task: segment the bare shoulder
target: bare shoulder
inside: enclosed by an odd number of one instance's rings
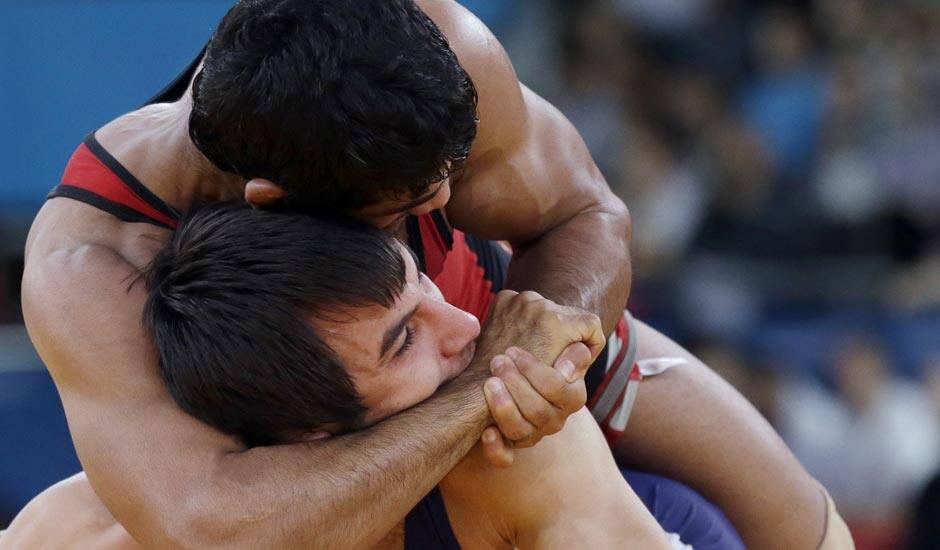
[[[67,325],[97,317],[119,303],[124,306],[135,301],[134,278],[140,273],[115,250],[101,244],[85,243],[57,249],[46,253],[30,255],[25,262],[22,288],[24,313],[33,339],[43,336],[45,329],[60,329]]]
[[[506,543],[518,545],[519,537],[552,522],[559,513],[570,513],[571,504],[581,504],[574,497],[592,483],[585,483],[585,473],[593,480],[624,484],[596,423],[585,408],[569,417],[564,428],[533,447],[516,450],[513,466],[504,469],[494,468],[487,463],[478,446],[443,479],[441,488],[455,532],[462,542],[476,542],[483,546],[500,546]],[[483,516],[480,510],[488,510]]]
[[[499,42],[485,24],[468,10],[453,0],[417,0],[416,4],[427,14],[442,31],[463,65],[469,69],[478,67],[481,63],[494,62],[500,63],[507,56]]]
[[[493,469],[476,453],[472,453],[443,480],[441,487],[455,532],[462,543],[466,540],[485,546],[497,546],[508,543],[517,547],[544,548],[664,548],[665,540],[662,530],[624,480],[596,423],[586,408],[569,417],[563,430],[530,448],[516,450],[515,464],[505,469]]]
[[[497,145],[504,146],[518,137],[524,123],[526,113],[522,87],[507,54],[498,40],[482,21],[454,0],[420,0],[416,3],[441,29],[461,64],[471,77],[477,89],[479,101],[478,108],[480,123],[472,155],[479,156]]]
[[[147,228],[126,230],[121,224],[98,226],[88,223],[57,223],[59,219],[42,211],[34,225],[27,248],[22,287],[22,303],[27,329],[39,354],[59,384],[71,381],[75,370],[82,369],[86,375],[106,350],[123,351],[130,346],[141,348],[147,340],[140,323],[145,294],[140,278],[140,269],[145,253],[127,254],[122,249],[129,248],[129,241],[158,242]]]
[[[130,550],[140,548],[108,511],[94,492],[84,474],[80,473],[57,483],[36,496],[16,517],[0,541],[0,548],[32,549],[49,548],[96,548],[110,550]]]

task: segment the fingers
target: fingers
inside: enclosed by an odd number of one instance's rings
[[[497,294],[489,313],[482,341],[497,344],[492,351],[499,353],[507,345],[520,345],[544,360],[552,361],[565,346],[573,342],[584,342],[594,359],[599,355],[605,344],[605,335],[599,318],[592,313],[576,308],[559,305],[533,291],[526,291],[519,293],[504,290]]]
[[[521,413],[503,381],[499,378],[494,377],[487,380],[484,385],[484,394],[492,416],[497,426],[504,436],[513,441],[522,440],[537,433],[536,429]]]
[[[539,390],[533,387],[533,383],[522,374],[517,367],[514,359],[504,356],[498,356],[494,361],[496,365],[493,372],[504,382],[523,417],[541,434],[545,435],[557,432],[563,427],[566,415],[563,411],[548,400],[546,396],[541,395]],[[545,365],[530,366],[530,370],[538,370],[543,372],[534,373],[534,377],[541,378],[540,384],[550,396],[555,397],[565,392],[561,386],[567,385],[562,376],[555,370]],[[513,437],[514,440],[521,439]]]
[[[580,339],[588,348],[590,352],[590,356],[592,361],[600,354],[606,344],[606,340],[601,322],[598,316],[590,313],[579,310],[573,310],[571,322],[579,330]]]
[[[546,299],[544,297],[535,291],[528,290],[522,292],[518,294],[519,299],[526,303],[533,302],[543,301]]]
[[[494,419],[502,434],[512,442],[517,449],[535,445],[542,437],[559,432],[564,427],[567,416],[583,407],[586,401],[586,391],[583,379],[576,378],[574,383],[569,383],[559,371],[538,361],[533,355],[519,348],[509,348],[506,355],[496,356],[492,362],[492,370],[499,378],[490,378],[484,386],[484,391]],[[590,352],[582,344],[579,348],[573,345],[566,353],[583,363]]]
[[[504,468],[512,465],[514,458],[513,445],[512,441],[505,439],[496,427],[491,426],[484,431],[481,437],[481,448],[484,458],[493,466],[499,468]]]
[[[592,354],[586,345],[581,342],[576,342],[566,347],[556,360],[553,367],[562,374],[569,383],[571,383],[579,379],[583,379],[588,369],[592,363]]]
[[[586,389],[582,378],[573,383],[569,383],[561,372],[539,362],[533,355],[522,349],[513,347],[507,350],[507,354],[512,360],[514,365],[534,390],[539,395],[556,409],[560,420],[558,424],[536,424],[540,431],[544,432],[543,427],[555,430],[546,433],[555,433],[563,427],[565,418],[585,405],[586,401]],[[524,416],[528,412],[523,410]]]
[[[602,351],[606,341],[599,318],[591,313],[575,308],[558,305],[531,291],[522,292],[502,291],[496,297],[489,313],[487,323],[477,347],[477,356],[494,358],[477,362],[477,369],[485,368],[488,362],[492,373],[498,376],[487,380],[483,390],[497,428],[517,448],[534,445],[540,438],[561,431],[568,415],[584,406],[586,399],[584,376],[591,363]],[[525,347],[527,351],[517,348],[506,348],[511,345]],[[494,457],[500,448],[492,447]],[[504,349],[508,355],[499,355]]]

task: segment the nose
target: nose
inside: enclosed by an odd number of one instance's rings
[[[465,350],[467,346],[480,335],[480,322],[476,317],[445,302],[439,302],[435,300],[436,319],[432,321],[436,326],[439,340],[439,348],[442,356],[449,357],[459,354]]]
[[[444,180],[439,189],[432,198],[409,210],[410,215],[419,216],[444,207],[449,200],[451,195],[450,182],[449,178]]]

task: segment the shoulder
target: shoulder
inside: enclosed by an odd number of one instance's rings
[[[509,61],[499,42],[486,25],[468,10],[453,0],[417,0],[417,4],[434,22],[441,30],[447,39],[452,49],[468,70],[480,68],[483,64],[492,63],[501,64],[504,60]]]
[[[581,495],[593,495],[590,485],[599,479],[605,484],[613,479],[615,488],[623,483],[600,431],[587,409],[583,409],[569,417],[563,430],[530,448],[516,450],[513,466],[503,469],[492,468],[485,460],[477,446],[444,479],[440,485],[449,510],[453,509],[452,522],[459,537],[467,537],[474,532],[474,525],[482,519],[474,511],[489,510],[487,518],[493,529],[473,536],[499,534],[503,541],[518,542],[518,537],[535,532],[554,522],[559,515],[577,513],[572,509],[585,503]],[[592,472],[591,483],[585,483],[584,472]]]
[[[79,372],[92,374],[88,369],[101,364],[109,351],[126,351],[123,346],[132,344],[139,348],[146,337],[140,321],[145,295],[139,270],[115,249],[103,244],[76,243],[71,245],[42,250],[35,246],[27,256],[24,268],[22,291],[23,314],[29,335],[40,356],[59,385],[84,377],[73,377]]]
[[[115,290],[133,290],[134,277],[139,274],[138,270],[114,249],[100,244],[84,243],[28,255],[25,263],[22,288],[24,312],[30,324],[47,322],[50,315],[66,314],[70,317],[81,316],[96,311],[96,303],[113,301],[114,297],[122,295]]]
[[[22,549],[43,548],[77,548],[132,549],[140,548],[107,510],[92,489],[83,472],[50,487],[34,498],[13,521],[3,538],[1,547]]]
[[[73,317],[99,312],[98,304],[104,307],[116,304],[126,307],[128,301],[138,300],[143,296],[142,285],[134,285],[142,269],[165,242],[168,232],[148,224],[130,224],[116,220],[106,213],[86,204],[68,199],[59,198],[45,203],[34,221],[27,240],[22,288],[23,305],[28,324],[42,323],[63,314]]]
[[[526,110],[523,90],[508,55],[496,37],[477,17],[453,0],[418,0],[418,5],[441,29],[458,59],[473,81],[478,93],[478,110],[480,121],[477,138],[474,148],[478,156],[482,149],[491,149],[495,143],[505,145],[516,137],[525,121]]]

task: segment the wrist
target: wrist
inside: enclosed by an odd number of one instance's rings
[[[475,429],[475,434],[477,438],[485,427],[492,424],[493,420],[483,392],[483,385],[490,376],[489,370],[474,369],[473,364],[448,384],[440,393],[441,397],[456,405],[458,417],[473,425]]]

